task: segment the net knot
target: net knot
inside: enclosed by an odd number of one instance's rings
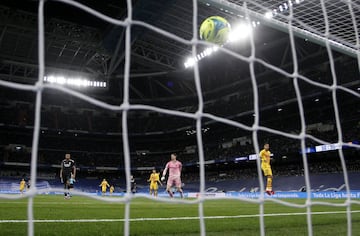
[[[130,104],[127,102],[125,102],[121,104],[120,109],[124,111],[126,111],[130,109]]]
[[[202,118],[203,114],[203,112],[202,111],[198,111],[194,114],[194,118],[197,120]]]
[[[43,81],[37,81],[35,84],[36,91],[42,91],[44,86],[44,85]]]

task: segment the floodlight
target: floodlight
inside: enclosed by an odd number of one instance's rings
[[[46,75],[48,76],[44,76],[44,81],[50,83],[54,83],[62,85],[74,86],[81,87],[99,87],[106,88],[107,85],[106,82],[100,81],[95,81],[89,80],[85,78],[77,77],[68,77],[61,75]]]
[[[252,26],[246,23],[243,23],[238,25],[230,32],[228,42],[234,42],[242,40],[248,38],[248,37],[252,32]]]

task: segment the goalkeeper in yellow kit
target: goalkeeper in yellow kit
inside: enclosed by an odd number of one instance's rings
[[[273,178],[272,171],[270,163],[270,157],[269,144],[267,143],[264,144],[264,149],[260,151],[260,154],[259,154],[261,161],[261,168],[265,176],[266,178],[267,176],[266,190],[265,190],[268,195],[273,195],[274,193],[274,191],[272,189],[272,182]]]

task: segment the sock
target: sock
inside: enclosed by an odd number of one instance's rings
[[[266,191],[272,191],[272,179],[273,178],[269,177],[267,179]]]

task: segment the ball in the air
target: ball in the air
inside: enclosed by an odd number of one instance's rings
[[[165,177],[161,177],[161,181],[164,181],[165,179]]]
[[[201,25],[199,31],[200,35],[200,39],[213,43],[221,45],[225,44],[227,42],[229,33],[230,33],[231,27],[229,23],[225,18],[218,16],[211,16],[204,20]]]

